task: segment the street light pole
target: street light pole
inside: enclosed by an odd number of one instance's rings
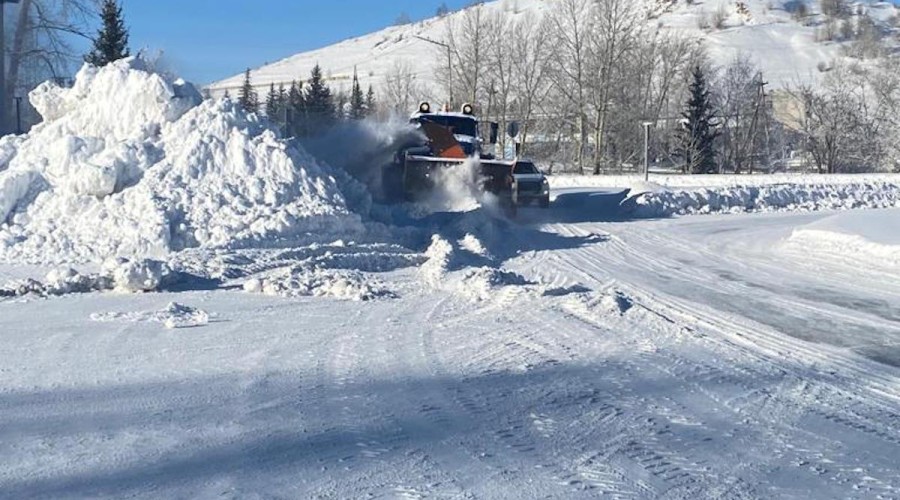
[[[448,104],[452,109],[453,103],[453,79],[451,46],[449,44],[418,35],[414,35],[414,37],[429,43],[446,48],[447,53],[448,67],[448,90],[449,100]]]
[[[645,181],[649,181],[649,145],[650,127],[653,123],[645,120],[642,124],[644,128],[644,173]]]
[[[16,134],[20,136],[23,132],[22,128],[21,113],[21,105],[22,97],[17,96],[15,97],[16,119]]]

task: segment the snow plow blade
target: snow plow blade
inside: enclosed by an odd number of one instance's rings
[[[478,191],[494,194],[502,199],[515,200],[515,181],[513,175],[514,162],[509,162],[494,160],[487,160],[446,158],[427,156],[407,156],[404,166],[404,189],[406,193],[413,196],[433,190],[440,183],[444,182],[449,175],[457,175],[469,185],[476,187]],[[462,168],[467,170],[461,173]]]

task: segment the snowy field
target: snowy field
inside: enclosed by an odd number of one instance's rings
[[[144,73],[135,61],[80,76],[73,91],[45,88],[39,94],[51,119],[24,138],[0,140],[0,497],[9,498],[900,498],[900,207],[896,177],[736,183],[678,186],[675,182],[556,185],[550,210],[525,209],[512,221],[484,208],[451,212],[426,206],[373,206],[360,182],[276,137],[227,103],[194,101],[187,86]],[[123,99],[155,91],[155,97],[104,122],[107,109],[91,92],[106,85],[123,87]]]

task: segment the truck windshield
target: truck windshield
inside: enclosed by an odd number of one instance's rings
[[[446,127],[450,128],[453,134],[473,137],[477,137],[477,121],[471,118],[453,116],[431,115],[418,117],[418,121],[422,122],[427,121]]]
[[[514,169],[514,174],[536,174],[540,172],[533,163],[529,162],[516,162]]]

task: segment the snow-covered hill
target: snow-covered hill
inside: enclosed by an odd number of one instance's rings
[[[812,0],[710,0],[688,4],[685,0],[635,0],[643,3],[642,10],[663,28],[678,31],[703,41],[715,63],[726,64],[738,54],[749,55],[762,70],[772,85],[776,88],[797,81],[808,81],[820,73],[819,66],[828,63],[840,55],[840,43],[816,42],[817,30],[822,29],[823,17],[819,13],[819,2]],[[370,84],[377,89],[391,69],[399,62],[406,64],[426,88],[435,88],[433,76],[436,66],[444,63],[443,49],[422,39],[444,40],[449,23],[463,15],[462,11],[439,18],[433,18],[409,25],[395,26],[319,49],[295,55],[252,71],[253,83],[262,91],[271,85],[306,79],[315,64],[321,64],[332,87],[338,90],[349,89],[355,67],[364,87]],[[516,16],[543,16],[560,0],[496,0],[479,6],[491,12],[506,11]],[[889,2],[861,0],[851,4],[854,15],[862,10],[885,27],[899,11]],[[222,95],[228,89],[232,94],[241,86],[243,75],[239,74],[211,84],[206,89],[214,96]],[[806,3],[810,14],[802,22],[794,19],[791,12],[801,2]],[[727,17],[721,30],[711,26],[718,12],[726,13]],[[742,13],[737,6],[741,2],[748,8]]]

